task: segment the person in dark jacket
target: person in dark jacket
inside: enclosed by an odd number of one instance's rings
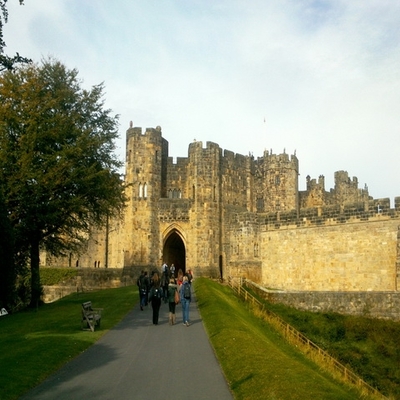
[[[158,325],[159,316],[159,312],[161,304],[161,300],[163,295],[163,291],[160,285],[160,281],[159,277],[157,273],[156,272],[153,276],[153,284],[150,290],[149,296],[149,300],[151,303],[152,308],[153,312],[152,318],[153,322],[154,325]]]
[[[137,284],[139,288],[140,306],[140,308],[143,312],[143,307],[147,305],[148,301],[146,300],[148,299],[149,281],[147,274],[147,271],[142,271],[142,272],[140,276],[137,281]]]

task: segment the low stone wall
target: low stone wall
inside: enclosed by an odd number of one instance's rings
[[[300,310],[316,312],[335,312],[343,314],[362,316],[374,318],[382,318],[400,321],[400,292],[330,292],[308,291],[303,292],[287,291],[276,291],[268,290],[247,280],[246,284],[257,292],[261,296],[272,303],[281,303],[295,308]]]
[[[136,280],[138,276],[137,270],[113,269],[109,268],[105,269],[83,268],[78,270],[77,276],[73,278],[60,283],[56,285],[46,286],[48,285],[43,286],[44,294],[42,298],[45,303],[49,303],[57,300],[72,293],[87,292],[95,290],[99,290],[109,288],[115,288],[123,286],[136,285]]]

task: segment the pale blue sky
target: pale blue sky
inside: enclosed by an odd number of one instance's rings
[[[400,196],[400,2],[391,0],[245,0],[202,0],[138,0],[115,2],[103,0],[25,0],[25,6],[19,6],[18,0],[9,0],[9,21],[4,30],[7,54],[19,53],[36,60],[52,55],[70,67],[78,69],[85,88],[104,81],[106,90],[106,106],[120,116],[119,155],[124,155],[125,133],[130,121],[143,128],[161,126],[169,145],[169,155],[175,157],[186,157],[189,143],[195,140],[216,142],[222,148],[246,155],[250,152],[256,157],[262,156],[264,149],[279,153],[296,153],[300,163],[300,190],[304,190],[307,174],[314,178],[324,174],[326,181],[326,190],[332,189],[335,170],[347,170],[350,177],[357,176],[362,189],[366,183],[373,198],[391,197]]]

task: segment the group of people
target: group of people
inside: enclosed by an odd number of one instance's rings
[[[175,267],[173,263],[169,268],[165,262],[161,269],[161,277],[157,271],[153,271],[150,277],[148,277],[147,271],[143,271],[137,280],[137,284],[139,288],[140,304],[140,308],[143,312],[144,307],[150,303],[153,311],[152,316],[153,324],[158,326],[159,314],[162,302],[168,303],[169,311],[169,324],[173,326],[176,322],[176,305],[180,302],[182,306],[182,310],[183,324],[188,327],[190,323],[189,316],[189,311],[192,294],[191,285],[193,278],[192,270],[188,270],[184,275],[182,268],[178,270],[177,276],[175,276]]]

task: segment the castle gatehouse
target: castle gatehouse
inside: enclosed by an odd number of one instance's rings
[[[124,218],[109,222],[105,230],[93,232],[81,254],[72,254],[63,261],[64,265],[94,268],[130,268],[134,270],[161,268],[163,261],[183,270],[192,269],[194,275],[208,276],[216,278],[231,276],[246,277],[268,288],[293,291],[380,291],[397,291],[400,272],[400,197],[395,198],[394,208],[390,208],[390,199],[374,199],[369,195],[367,187],[359,188],[357,177],[350,178],[346,171],[335,171],[335,186],[327,192],[323,175],[315,179],[307,176],[305,192],[298,189],[299,163],[296,154],[276,154],[265,150],[262,156],[242,155],[221,149],[216,143],[195,141],[189,144],[187,157],[177,158],[175,163],[168,153],[168,143],[159,127],[146,129],[143,133],[141,128],[131,126],[126,133],[126,193],[128,200]],[[50,265],[53,260],[42,258],[44,265]]]

